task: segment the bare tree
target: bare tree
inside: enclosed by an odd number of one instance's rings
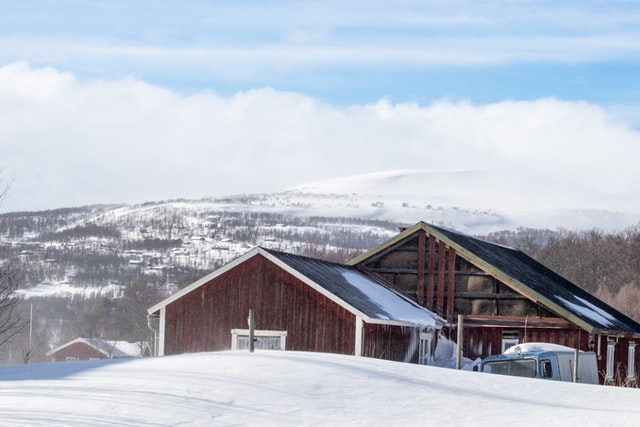
[[[5,344],[25,327],[27,323],[20,314],[18,307],[19,300],[16,298],[15,293],[19,286],[21,277],[20,271],[12,258],[8,257],[5,250],[0,245],[0,347]],[[6,196],[9,186],[4,184],[0,176],[0,204]]]
[[[15,295],[15,291],[20,283],[18,271],[10,260],[3,260],[0,265],[0,347],[8,341],[19,332],[26,325],[26,321],[22,317],[18,309],[18,300]]]

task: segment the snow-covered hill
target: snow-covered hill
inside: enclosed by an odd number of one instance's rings
[[[549,187],[547,200],[538,191],[525,189],[499,175],[469,171],[401,170],[354,176],[301,185],[273,194],[240,195],[206,199],[151,202],[136,205],[100,206],[35,213],[9,213],[0,216],[0,239],[25,261],[25,267],[42,266],[37,273],[28,275],[31,281],[28,295],[42,295],[65,292],[106,292],[117,295],[123,276],[91,278],[79,283],[77,268],[72,265],[63,266],[61,261],[71,253],[92,253],[103,258],[116,253],[120,263],[107,271],[139,268],[151,274],[178,268],[207,271],[215,268],[241,255],[256,245],[296,253],[325,256],[342,251],[342,256],[347,258],[372,248],[396,234],[399,226],[410,226],[420,221],[431,222],[470,234],[481,235],[518,228],[619,231],[640,223],[640,207],[636,210],[631,197],[625,211],[608,210],[609,206],[596,207],[595,203],[569,193],[560,203],[562,188]],[[91,227],[110,236],[89,235]]]
[[[151,202],[138,205],[71,208],[52,211],[5,214],[0,216],[0,241],[7,257],[19,259],[28,283],[19,293],[25,297],[36,296],[81,294],[88,296],[100,293],[117,297],[124,287],[141,274],[160,278],[169,285],[177,284],[184,276],[202,275],[243,254],[257,245],[273,249],[328,258],[340,255],[345,260],[371,248],[397,233],[399,224],[360,217],[341,217],[339,209],[323,208],[320,204],[333,199],[313,198],[317,210],[301,202],[299,196],[275,195],[245,195],[216,199]],[[320,215],[324,209],[327,216]]]
[[[348,356],[312,353],[262,351],[254,353],[242,352],[203,353],[157,358],[98,361],[49,363],[3,367],[0,371],[0,424],[7,426],[228,426],[402,426],[419,425],[452,426],[550,425],[567,426],[592,425],[637,426],[640,411],[637,406],[640,390],[509,377]]]
[[[296,194],[310,206],[317,208],[319,204],[312,202],[314,197],[327,198],[333,196],[332,208],[353,214],[355,206],[363,216],[413,224],[419,220],[432,221],[472,234],[486,234],[494,231],[520,228],[571,229],[576,230],[597,228],[609,231],[618,231],[640,222],[640,202],[629,189],[629,185],[589,186],[573,182],[570,177],[561,182],[533,182],[526,175],[512,174],[508,175],[501,171],[455,170],[421,170],[388,171],[345,177],[299,185],[288,189],[289,193]]]

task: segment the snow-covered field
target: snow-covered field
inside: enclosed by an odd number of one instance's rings
[[[600,426],[632,426],[640,423],[640,390],[509,377],[348,356],[310,353],[259,351],[255,353],[241,352],[202,353],[158,358],[70,362],[0,367],[0,425],[123,426],[313,426],[319,425],[362,426],[454,425],[485,426],[519,425]]]

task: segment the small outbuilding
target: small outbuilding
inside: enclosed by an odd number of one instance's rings
[[[151,352],[147,342],[133,342],[106,340],[98,338],[85,338],[79,337],[56,348],[45,354],[53,361],[93,360],[100,359],[124,358],[150,356]]]
[[[325,352],[372,357],[398,361],[429,363],[433,356],[438,332],[446,323],[441,317],[386,286],[385,282],[354,267],[257,247],[185,288],[149,309],[150,324],[157,324],[157,355],[167,355],[190,352],[229,350],[247,348],[249,336],[248,321],[249,311],[255,313],[254,343],[257,349],[264,348],[282,350]]]

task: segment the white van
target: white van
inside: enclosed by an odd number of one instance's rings
[[[595,384],[599,384],[596,357],[595,353],[591,352],[576,351],[572,348],[546,343],[524,343],[512,347],[499,355],[490,356],[482,360],[480,371],[485,372],[506,375],[563,381]],[[577,363],[578,371],[573,370]],[[578,378],[573,378],[576,373]]]

